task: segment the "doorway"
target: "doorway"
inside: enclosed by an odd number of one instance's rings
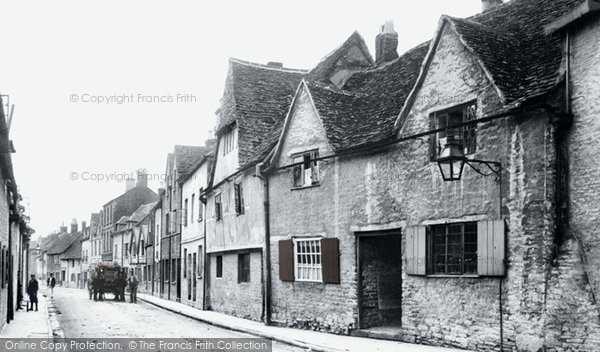
[[[358,253],[359,269],[359,324],[361,329],[390,326],[400,326],[401,318],[402,278],[402,268],[401,235],[399,230],[394,231],[358,233],[359,245]]]

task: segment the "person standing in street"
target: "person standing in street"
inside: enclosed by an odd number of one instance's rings
[[[31,307],[30,307],[28,302],[27,311],[32,310],[33,310],[33,306],[35,303],[35,311],[38,311],[38,301],[37,294],[39,287],[38,282],[35,278],[35,275],[32,274],[29,282],[27,286],[27,292],[29,296],[29,301],[31,305]]]
[[[130,275],[128,279],[128,283],[130,294],[130,303],[137,303],[137,296],[138,280],[135,274],[134,270],[131,270]]]
[[[51,298],[53,298],[53,294],[54,288],[56,284],[56,279],[54,278],[52,273],[50,273],[50,276],[48,280],[48,285],[50,288],[51,294]]]

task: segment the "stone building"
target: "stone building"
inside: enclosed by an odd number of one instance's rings
[[[254,170],[257,163],[261,162],[272,148],[280,132],[285,115],[297,86],[306,71],[284,68],[280,62],[263,65],[230,59],[228,73],[221,105],[217,112],[217,146],[210,187],[207,196],[206,225],[206,296],[207,308],[255,320],[266,319],[264,300],[263,269],[269,261],[264,256],[265,237],[264,186],[260,178],[254,176]]]
[[[357,33],[307,74],[297,91],[276,146],[261,168],[268,181],[272,286],[268,294],[273,323],[332,332],[399,339],[405,341],[478,350],[594,350],[600,343],[600,311],[595,299],[598,287],[598,245],[594,212],[597,165],[595,156],[598,108],[593,101],[599,66],[598,2],[569,0],[514,0],[506,3],[483,1],[485,12],[466,19],[442,16],[433,39],[397,57],[385,51],[395,49],[395,36],[390,23],[383,26],[376,42],[376,60],[371,59]],[[208,246],[224,237],[207,232]]]
[[[175,145],[174,152],[167,155],[165,189],[161,204],[162,227],[160,249],[160,291],[163,298],[179,301],[181,297],[181,251],[182,209],[181,180],[186,177],[191,170],[207,152],[207,147]]]
[[[209,176],[212,165],[213,154],[210,150],[190,171],[181,181],[182,187],[183,215],[181,242],[181,248],[183,260],[182,271],[180,275],[182,279],[182,291],[181,302],[195,307],[203,309],[204,305],[204,248],[206,216],[205,211],[205,204],[206,200],[204,193],[208,187]]]
[[[132,214],[140,205],[149,203],[157,200],[157,194],[149,188],[147,184],[148,178],[146,171],[142,169],[137,171],[137,181],[130,179],[126,180],[126,188],[124,193],[106,203],[103,207],[100,220],[102,231],[102,241],[101,245],[102,253],[102,260],[111,261],[116,258],[113,256],[114,244],[115,246],[113,235],[116,230],[116,224],[122,217],[126,217]]]

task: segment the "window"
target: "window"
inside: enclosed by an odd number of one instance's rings
[[[216,277],[218,278],[222,278],[223,274],[223,266],[222,255],[218,255],[217,257],[216,255]]]
[[[239,183],[235,183],[234,186],[235,205],[236,213],[237,215],[241,215],[244,214],[244,206],[243,193],[242,186],[241,182]]]
[[[187,226],[188,220],[188,199],[186,198],[184,202],[184,208],[183,221],[183,225],[186,226]]]
[[[294,276],[296,281],[305,281],[322,282],[321,242],[320,239],[311,239],[294,239],[294,253],[295,261],[294,270],[295,274]]]
[[[187,265],[188,261],[187,256],[187,249],[184,249],[184,268],[183,277],[186,278],[187,278]]]
[[[221,194],[219,194],[215,196],[215,213],[216,221],[220,221],[222,218],[222,209]]]
[[[124,255],[127,259],[129,252],[129,244],[127,243],[125,243],[124,248]]]
[[[224,131],[222,145],[223,151],[223,155],[226,155],[230,153],[236,147],[237,131],[235,124],[230,127],[229,127]]]
[[[242,253],[238,254],[238,283],[241,283],[250,282],[250,253]]]
[[[303,187],[307,187],[319,184],[318,162],[314,159],[318,159],[318,151],[313,151],[298,155],[293,158],[293,163],[301,163],[301,164],[294,166],[292,171],[293,173],[293,185],[298,188]]]
[[[453,135],[454,139],[462,142],[465,155],[476,153],[476,126],[473,124],[439,132],[431,136],[430,145],[430,158],[433,162],[438,157],[445,146],[448,138],[448,134]],[[445,128],[474,120],[477,116],[477,104],[473,102],[465,104],[445,110],[437,112],[431,114],[430,119],[430,128],[433,129]]]
[[[145,255],[145,245],[144,241],[145,242],[143,238],[141,241],[141,255]]]
[[[191,224],[192,223],[194,222],[194,218],[195,202],[195,194],[192,194],[191,199],[190,219]]]
[[[71,267],[75,267],[75,260],[72,260],[71,263],[72,264]]]
[[[467,223],[459,223],[436,225],[429,227],[429,246],[431,254],[430,257],[430,274],[454,275],[477,274],[477,222],[469,222]]]
[[[203,248],[202,246],[198,246],[198,252],[197,271],[198,277],[202,278],[203,276],[202,260],[203,256]],[[195,257],[195,254],[194,255]]]

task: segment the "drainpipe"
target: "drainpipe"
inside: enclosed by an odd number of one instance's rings
[[[207,268],[207,254],[206,242],[207,244],[206,236],[207,232],[206,230],[207,226],[206,209],[207,199],[206,193],[203,189],[199,197],[201,204],[203,204],[202,208],[203,212],[202,216],[203,222],[203,229],[204,233],[203,238],[203,249],[202,258],[198,258],[198,261],[202,260],[202,286],[203,293],[202,302],[202,309],[207,311],[207,300],[206,296],[207,288],[208,273]]]
[[[261,168],[265,163],[260,163],[256,165],[255,172],[255,177],[259,178],[263,181],[264,189],[263,197],[264,205],[264,218],[265,230],[264,253],[265,259],[264,276],[265,280],[264,285],[264,303],[265,325],[271,325],[271,269],[270,246],[270,220],[269,187],[268,178],[261,173]]]

